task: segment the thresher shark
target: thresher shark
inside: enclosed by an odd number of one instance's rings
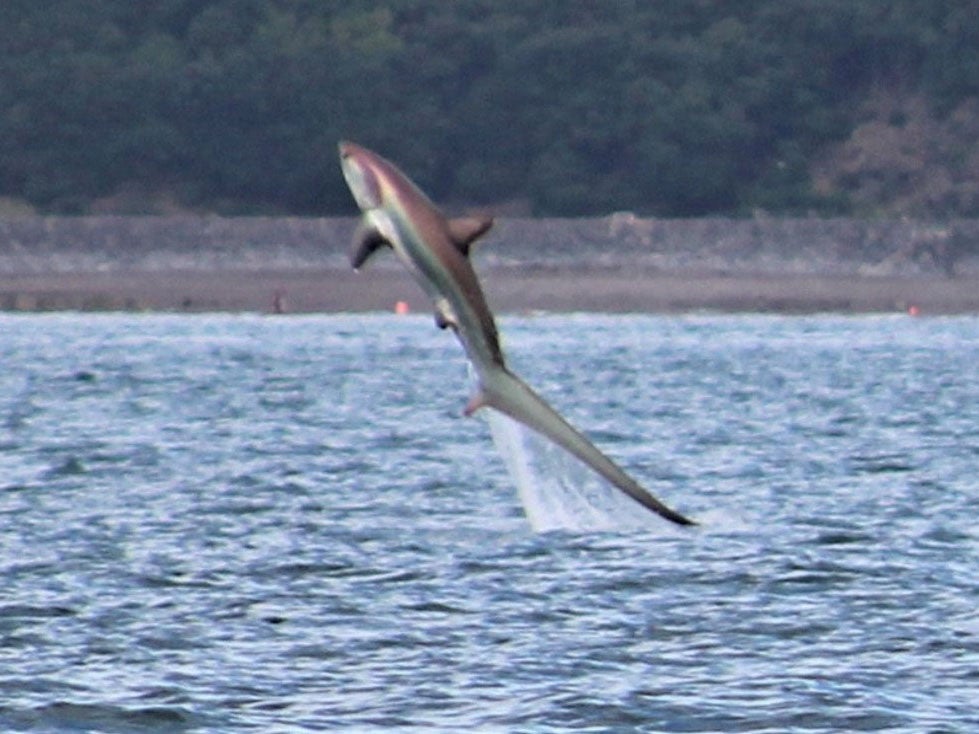
[[[475,372],[479,386],[464,410],[467,416],[484,407],[495,409],[560,445],[636,502],[679,526],[696,523],[665,505],[638,483],[561,416],[550,405],[507,368],[494,318],[469,259],[470,245],[492,226],[492,218],[480,217],[450,219],[444,216],[425,194],[393,164],[374,152],[347,141],[338,145],[343,174],[363,216],[350,257],[356,270],[381,246],[390,246],[435,304],[436,322],[440,328],[451,328],[458,337]]]

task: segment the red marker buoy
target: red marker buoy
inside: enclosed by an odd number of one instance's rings
[[[907,311],[909,316],[915,317],[920,314],[920,308],[916,305],[910,305]]]
[[[394,310],[395,314],[400,315],[405,315],[409,313],[410,309],[408,303],[400,300],[396,302]]]

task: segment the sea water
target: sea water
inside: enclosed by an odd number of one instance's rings
[[[542,316],[501,320],[513,369],[662,500],[700,522],[695,529],[676,528],[603,487],[588,471],[518,425],[461,417],[470,385],[458,344],[425,316],[201,316],[52,314],[0,316],[0,731],[298,732],[375,729],[547,731],[975,731],[979,725],[979,324],[976,318],[709,316]]]

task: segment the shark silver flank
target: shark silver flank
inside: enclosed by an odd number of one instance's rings
[[[356,270],[381,246],[390,246],[435,304],[436,322],[442,328],[453,328],[477,374],[478,388],[465,410],[467,416],[484,406],[496,409],[560,445],[638,503],[678,525],[696,524],[659,501],[594,445],[506,367],[495,322],[468,256],[471,243],[491,228],[492,220],[487,217],[449,219],[393,164],[373,152],[349,142],[341,142],[339,150],[343,174],[363,216],[350,258]]]

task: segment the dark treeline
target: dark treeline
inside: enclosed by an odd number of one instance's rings
[[[866,100],[891,93],[922,101],[927,119],[939,125],[979,91],[979,2],[972,0],[454,0],[4,0],[0,6],[0,196],[22,200],[44,212],[85,213],[96,200],[135,191],[147,202],[165,196],[178,206],[229,213],[346,213],[352,210],[336,164],[336,141],[346,137],[373,147],[395,160],[439,200],[455,205],[510,206],[537,214],[587,215],[622,210],[664,217],[752,212],[841,214],[887,208],[888,186],[878,186],[878,202],[854,198],[861,172],[832,170],[832,146],[843,146],[870,115]],[[979,200],[961,196],[934,204],[929,214],[979,215]],[[893,107],[879,124],[898,131],[912,118]],[[975,150],[959,149],[953,153],[961,169]],[[818,166],[831,168],[817,185]]]

